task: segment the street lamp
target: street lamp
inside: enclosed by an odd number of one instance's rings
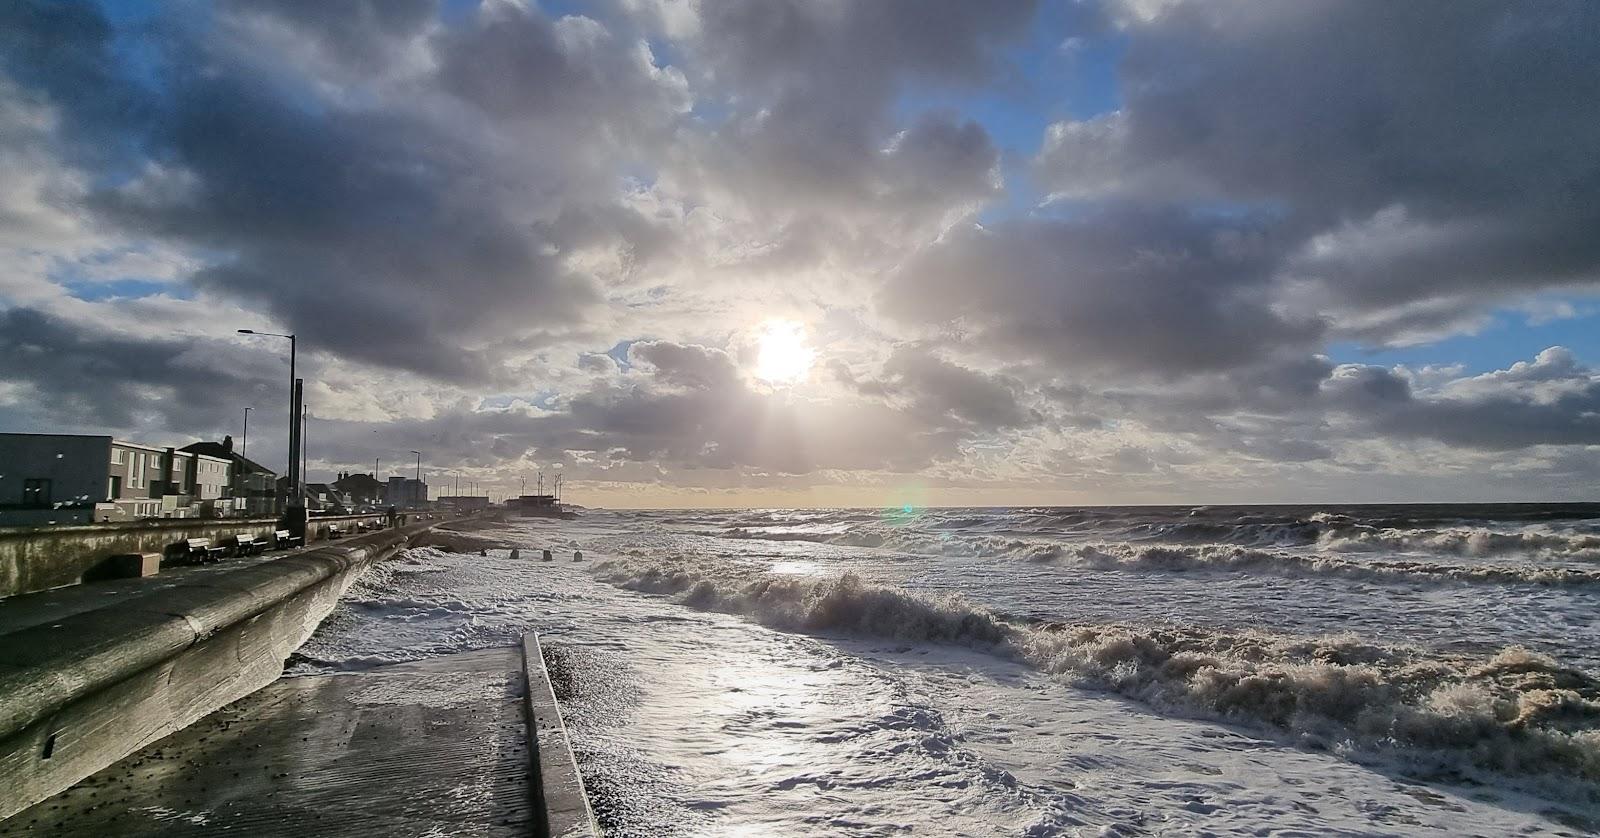
[[[409,452],[416,456],[416,471],[417,491],[421,491],[420,466],[421,452],[413,450]],[[422,498],[425,502],[426,497]]]
[[[294,386],[296,379],[296,357],[297,343],[295,334],[285,334],[261,332],[249,329],[238,329],[238,334],[280,337],[290,341],[290,398],[289,421],[289,470],[288,474],[290,495],[288,503],[292,503],[295,498],[303,499],[303,491],[300,484],[298,440],[300,420],[294,402]]]
[[[247,457],[248,441],[248,418],[252,407],[246,406],[244,409],[244,422],[242,443],[240,457]]]

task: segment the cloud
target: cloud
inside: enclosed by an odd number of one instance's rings
[[[1588,232],[1600,224],[1600,205],[1590,199],[1600,187],[1591,149],[1600,143],[1600,51],[1591,35],[1600,21],[1593,3],[1555,2],[1526,8],[1474,2],[1417,2],[1369,8],[1356,4],[1320,0],[1279,7],[1243,2],[1161,4],[1124,20],[1128,51],[1121,65],[1123,101],[1118,111],[1050,126],[1036,168],[1046,186],[1062,198],[1262,207],[1280,215],[1284,235],[1301,239],[1274,270],[1280,280],[1315,285],[1316,293],[1293,298],[1335,322],[1362,321],[1354,336],[1377,342],[1473,322],[1472,313],[1528,290],[1594,285],[1600,278],[1600,243]],[[1435,313],[1431,320],[1386,317],[1384,311],[1406,306]]]
[[[0,312],[0,356],[7,359],[8,380],[29,384],[28,395],[18,406],[26,413],[75,414],[114,427],[129,427],[154,418],[170,433],[215,428],[224,414],[231,420],[235,409],[229,395],[247,388],[246,380],[210,363],[205,350],[188,340],[85,333],[70,323],[33,309],[14,308]]]
[[[500,0],[465,5],[416,0],[327,4],[242,1],[168,6],[108,19],[94,3],[18,2],[0,13],[0,351],[0,419],[8,428],[109,430],[159,441],[227,433],[244,403],[270,428],[283,391],[282,359],[231,334],[238,327],[297,332],[317,403],[312,459],[331,471],[415,447],[435,465],[504,480],[536,463],[605,487],[859,487],[912,479],[977,490],[1074,491],[1093,501],[1349,489],[1365,481],[1417,490],[1547,492],[1596,478],[1597,378],[1582,342],[1487,371],[1484,359],[1533,351],[1493,332],[1499,310],[1578,323],[1600,278],[1600,86],[1594,5],[1563,0],[1526,6],[1428,0],[1373,9],[1342,2],[1086,2],[1042,11],[1036,4],[911,0],[739,3],[621,0],[556,7]],[[752,333],[777,316],[803,324],[819,365],[805,381],[779,389],[752,379]],[[1480,332],[1486,339],[1472,366],[1342,363],[1366,348],[1404,349]],[[1115,89],[1093,79],[1111,55]]]
[[[1312,318],[1291,319],[1270,307],[1262,292],[1280,244],[1269,227],[1245,218],[1225,223],[1178,212],[1111,212],[1073,220],[1014,221],[958,230],[929,245],[897,270],[879,297],[880,309],[904,321],[956,330],[999,357],[1048,361],[1068,370],[1124,370],[1178,374],[1243,364],[1277,353],[1314,346],[1322,334],[1322,323]]]
[[[1322,388],[1331,408],[1349,414],[1358,425],[1384,436],[1433,439],[1454,446],[1495,451],[1542,445],[1600,445],[1600,373],[1582,365],[1564,347],[1552,347],[1541,352],[1533,362],[1518,362],[1509,368],[1449,382],[1431,394],[1417,394],[1407,379],[1393,369],[1347,364],[1334,369]]]
[[[102,225],[184,244],[213,256],[193,280],[202,287],[263,306],[321,350],[443,378],[490,382],[508,347],[580,330],[602,295],[593,279],[570,270],[563,254],[571,245],[618,234],[587,229],[584,221],[621,213],[612,187],[618,154],[681,109],[681,86],[645,57],[615,48],[600,25],[573,17],[554,22],[519,7],[489,3],[464,31],[432,36],[418,26],[385,24],[393,10],[346,19],[251,6],[237,12],[253,21],[278,13],[277,25],[346,47],[360,20],[372,38],[416,37],[438,67],[435,73],[356,91],[301,77],[302,67],[271,65],[262,43],[235,39],[201,40],[205,27],[165,23],[153,62],[162,82],[147,87],[123,78],[105,86],[51,80],[45,87],[55,107],[81,117],[64,121],[61,131],[83,145],[131,145],[147,162],[138,178],[97,188],[85,201]],[[18,23],[30,41],[64,41],[65,48],[36,56],[43,64],[26,75],[82,79],[96,54],[113,66],[114,34],[103,22],[45,14]],[[506,90],[485,86],[481,70],[501,74]],[[495,95],[513,96],[527,108],[517,113]],[[523,126],[515,143],[502,133],[511,122]]]

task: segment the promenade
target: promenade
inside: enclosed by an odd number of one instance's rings
[[[422,524],[290,551],[225,560],[222,564],[167,569],[155,576],[84,584],[0,599],[0,801],[0,835],[33,833],[147,835],[243,833],[589,835],[592,825],[536,645],[472,652],[345,675],[280,678],[284,661],[312,633],[351,581],[371,563],[390,557],[434,525]],[[542,732],[548,757],[536,759]]]

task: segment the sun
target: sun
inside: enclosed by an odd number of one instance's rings
[[[793,384],[803,379],[812,367],[816,353],[807,343],[803,326],[796,322],[785,320],[769,320],[763,326],[760,334],[755,373],[757,377],[771,384]]]

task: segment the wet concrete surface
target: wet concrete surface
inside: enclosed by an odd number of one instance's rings
[[[517,646],[464,653],[348,674],[284,678],[129,756],[68,789],[0,823],[0,835],[46,834],[103,836],[274,835],[498,836],[531,834],[532,818],[523,700],[526,688]]]

